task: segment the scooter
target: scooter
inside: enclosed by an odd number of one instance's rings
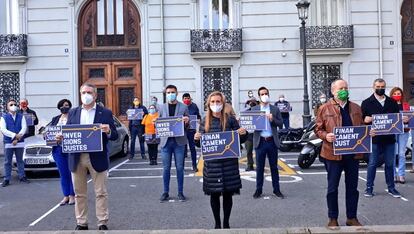
[[[279,135],[280,145],[279,150],[283,152],[288,152],[294,148],[298,149],[302,147],[301,142],[303,137],[306,132],[310,131],[310,129],[314,124],[315,126],[315,122],[313,119],[308,125],[303,128],[295,128],[283,129],[279,131]]]
[[[309,168],[314,162],[316,158],[320,156],[320,153],[323,141],[319,138],[317,136],[313,131],[313,128],[312,131],[308,132],[308,134],[304,134],[304,136],[302,142],[303,147],[300,153],[297,161],[300,168],[305,169]]]

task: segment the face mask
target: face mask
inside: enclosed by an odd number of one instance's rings
[[[176,93],[168,93],[166,96],[168,102],[174,102],[176,99]]]
[[[279,98],[279,101],[282,102],[286,99],[283,98]]]
[[[138,101],[134,101],[133,103],[135,106],[139,106],[140,104],[140,102]]]
[[[269,96],[267,95],[262,95],[260,98],[263,103],[268,103],[269,101]]]
[[[379,96],[383,96],[385,93],[385,89],[375,89],[375,93]]]
[[[155,113],[155,109],[149,109],[149,113],[152,114],[154,114]]]
[[[210,105],[210,108],[212,112],[217,113],[221,111],[223,107],[223,105]]]
[[[348,90],[339,90],[337,94],[337,98],[342,101],[346,101],[348,98],[349,94]]]
[[[88,105],[92,103],[93,101],[93,96],[90,94],[86,93],[86,94],[81,95],[81,100],[84,105]]]
[[[191,104],[191,100],[189,100],[187,99],[183,101],[184,104],[189,105]]]
[[[248,93],[248,97],[251,98],[253,97],[253,93]]]
[[[10,109],[11,112],[17,112],[18,111],[18,107],[16,106],[11,106]]]
[[[393,95],[392,97],[395,101],[400,102],[402,98],[402,96],[400,95]]]
[[[157,100],[153,99],[152,102],[152,104],[156,104],[157,102]]]
[[[69,112],[70,108],[71,107],[62,106],[60,109],[61,113],[63,114],[67,114]]]
[[[326,102],[326,98],[320,98],[320,102],[323,103],[325,103]]]
[[[28,104],[27,106],[27,103],[23,103],[19,105],[22,107],[20,108],[27,108]]]

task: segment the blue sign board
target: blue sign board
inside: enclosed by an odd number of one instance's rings
[[[95,152],[99,152],[103,150],[102,135],[102,130],[100,124],[88,124],[86,125],[66,125],[62,126],[62,133],[63,137],[62,144],[62,153],[80,153]]]
[[[26,121],[27,126],[34,126],[34,120],[35,116],[33,114],[29,113],[25,113],[23,114]]]
[[[126,111],[127,115],[127,119],[130,120],[142,120],[144,115],[144,113],[143,109],[129,109]]]
[[[262,130],[266,130],[270,129],[270,124],[265,112],[263,111],[246,111],[240,113],[240,120],[239,122],[241,127],[245,128],[247,131]]]
[[[292,109],[289,103],[284,103],[286,102],[280,103],[281,102],[277,103],[277,107],[279,108],[280,112],[282,112],[286,113],[292,111]]]
[[[404,132],[403,127],[404,129],[402,118],[402,114],[400,113],[391,113],[387,114],[378,114],[372,115],[372,128],[376,136],[377,135],[384,135],[401,134]]]
[[[51,146],[55,146],[57,145],[56,136],[62,134],[62,127],[60,126],[47,126],[46,129],[45,135],[46,145]]]
[[[157,137],[175,137],[184,136],[184,125],[183,116],[175,116],[173,117],[169,117],[157,118],[157,119],[155,123],[156,133]]]
[[[341,155],[363,153],[372,153],[372,137],[370,136],[371,126],[348,126],[346,127],[335,127],[333,131],[335,135],[335,140],[333,143],[334,155]]]
[[[402,111],[401,114],[402,112],[403,116],[407,116],[408,118],[408,128],[414,128],[414,111]]]
[[[197,115],[189,115],[189,127],[187,128],[196,130],[197,128],[197,124],[198,120]]]
[[[239,158],[241,154],[240,147],[240,142],[239,135],[237,131],[227,131],[225,132],[205,133],[201,135],[200,143],[201,145],[201,154],[205,161],[216,159],[235,158]]]

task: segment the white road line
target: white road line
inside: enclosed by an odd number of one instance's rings
[[[297,161],[297,158],[283,158],[282,162],[283,161]]]
[[[407,201],[410,201],[406,198],[402,196],[401,195],[401,200],[409,202]]]
[[[294,169],[295,167],[295,165],[290,164],[286,164],[291,168]]]
[[[286,162],[287,161],[283,158],[279,158],[282,162]]]
[[[120,169],[116,169],[112,171],[144,171],[159,170],[163,170],[163,168],[124,168],[126,169],[122,168]],[[192,167],[184,167],[184,169],[191,169],[192,171]],[[171,170],[175,170],[176,169],[175,167],[171,167]]]
[[[128,163],[124,163],[127,165],[149,165],[149,162],[126,162]],[[192,163],[192,161],[185,161],[185,163]],[[157,161],[157,163],[162,164],[162,161]],[[172,164],[174,164],[173,161]]]
[[[57,205],[56,205],[44,214],[30,224],[29,225],[29,226],[33,226],[35,225],[46,217],[60,206],[59,202]],[[110,169],[108,172],[112,172],[110,171],[114,170],[124,164],[130,160],[126,160],[122,162]],[[92,181],[93,180],[91,179],[86,182],[88,183]]]
[[[118,177],[109,177],[108,179],[112,180],[121,179],[156,179],[164,177],[161,175],[159,176],[134,176]],[[190,174],[192,175],[184,175],[185,178],[194,177],[194,174]],[[174,175],[171,175],[171,178],[175,178],[178,176]]]
[[[359,179],[363,180],[363,181],[367,182],[368,181],[364,178],[360,176],[359,175]]]

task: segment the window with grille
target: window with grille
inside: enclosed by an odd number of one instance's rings
[[[205,101],[206,101],[209,94],[214,91],[218,91],[222,92],[225,96],[228,103],[232,103],[232,90],[231,85],[232,87],[231,74],[231,68],[227,67],[222,67],[224,68],[203,68],[203,96]]]
[[[315,108],[319,101],[319,96],[324,93],[328,98],[332,96],[331,91],[331,83],[335,80],[341,78],[341,64],[311,64],[311,86],[312,104],[312,108]]]
[[[310,6],[310,24],[313,26],[338,25],[346,25],[346,0],[312,0]]]
[[[15,72],[0,72],[0,111],[1,113],[6,111],[7,110],[6,105],[7,105],[7,101],[12,98],[16,100],[18,103],[20,96],[20,88],[19,73]]]

